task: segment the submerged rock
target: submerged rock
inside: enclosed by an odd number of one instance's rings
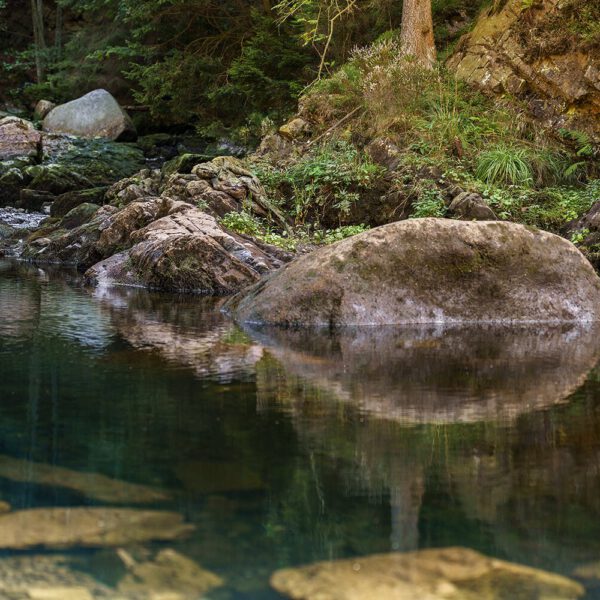
[[[4,455],[0,455],[0,477],[14,481],[33,484],[67,488],[80,493],[91,499],[109,503],[123,503],[134,504],[162,502],[170,498],[169,494],[163,491],[142,485],[114,479],[98,473],[76,471],[62,467],[19,459]]]
[[[260,474],[248,468],[246,464],[217,461],[190,461],[177,466],[175,470],[176,475],[184,485],[186,489],[198,493],[205,494],[262,490],[266,486]]]
[[[105,90],[99,89],[91,92],[80,98],[59,106],[49,112],[43,122],[43,129],[48,132],[74,135],[85,138],[105,138],[113,140],[129,141],[136,140],[137,134],[133,122],[111,94]]]
[[[527,598],[533,600],[574,600],[583,596],[585,592],[580,584],[563,576],[532,568],[491,558],[465,548],[446,548],[407,553],[384,554],[352,559],[318,563],[310,566],[279,570],[272,575],[271,584],[276,591],[295,600],[413,600],[512,600],[516,598]]]
[[[334,328],[339,326],[426,323],[491,322],[506,323],[591,321],[600,320],[600,280],[589,263],[571,243],[555,235],[506,222],[466,222],[438,219],[416,219],[390,224],[353,237],[300,258],[230,301],[228,308],[240,322],[272,324],[282,326],[314,326]]]
[[[192,560],[171,549],[166,549],[159,552],[153,561],[137,563],[129,554],[122,550],[118,551],[120,556],[130,571],[118,584],[118,591],[128,596],[137,595],[146,598],[148,593],[158,597],[162,594],[172,594],[172,596],[164,596],[185,599],[198,598],[212,589],[222,586],[224,582],[219,576],[202,568]]]
[[[84,573],[79,563],[71,557],[53,554],[55,555],[27,555],[7,557],[0,559],[0,597],[15,600],[116,600],[115,591],[92,577]]]
[[[24,510],[0,515],[0,548],[14,550],[25,549],[41,546],[49,548],[118,546],[156,540],[168,541],[184,536],[194,529],[193,525],[184,523],[182,516],[174,512],[156,511],[142,511],[118,508],[85,508],[53,508]]]

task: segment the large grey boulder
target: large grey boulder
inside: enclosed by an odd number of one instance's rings
[[[43,128],[45,132],[68,134],[86,138],[104,138],[122,141],[134,141],[137,137],[135,127],[129,116],[120,106],[113,96],[105,90],[99,89],[91,92],[80,98],[59,106],[50,111],[43,121]]]
[[[239,321],[287,326],[315,326],[335,328],[341,326],[422,323],[485,322],[507,323],[600,321],[600,280],[589,263],[572,243],[555,235],[508,222],[468,222],[440,219],[416,219],[389,224],[303,256],[231,300],[227,307]]]

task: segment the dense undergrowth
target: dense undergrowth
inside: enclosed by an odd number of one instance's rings
[[[480,194],[500,218],[560,233],[566,224],[584,214],[600,197],[599,152],[585,132],[574,131],[551,132],[530,119],[515,98],[492,99],[457,81],[441,66],[430,72],[404,58],[393,38],[386,38],[369,47],[355,51],[351,59],[331,77],[315,83],[300,101],[300,115],[313,125],[313,140],[339,123],[320,143],[299,145],[296,157],[277,164],[277,160],[257,161],[255,168],[269,195],[286,214],[302,240],[308,232],[335,231],[352,235],[354,228],[381,224],[381,196],[385,196],[391,220],[406,217],[449,216],[448,207],[454,190],[460,189]],[[259,235],[264,225],[246,213],[244,228],[251,222]],[[386,147],[383,158],[374,148]],[[285,245],[293,245],[288,234]]]

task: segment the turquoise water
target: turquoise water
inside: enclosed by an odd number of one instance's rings
[[[125,496],[113,505],[178,511],[196,530],[183,540],[145,543],[146,549],[173,548],[221,576],[227,584],[206,598],[277,598],[268,586],[269,575],[278,568],[320,560],[392,551],[460,545],[513,561],[569,575],[578,565],[600,560],[600,335],[593,328],[445,329],[439,327],[352,332],[341,335],[276,331],[242,331],[220,312],[219,302],[126,289],[85,290],[76,274],[0,261],[0,498],[15,510],[60,506],[107,506],[83,486],[39,479],[33,464],[104,475],[164,492],[166,498],[140,507]],[[93,550],[72,546],[62,550],[102,582],[113,586],[125,569],[112,549]],[[0,558],[47,552],[42,547],[19,551],[5,547]]]

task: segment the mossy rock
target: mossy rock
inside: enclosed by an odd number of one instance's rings
[[[292,326],[338,327],[426,323],[492,322],[497,323],[576,322],[600,320],[600,280],[589,263],[571,242],[554,235],[507,222],[470,222],[431,218],[415,219],[389,224],[358,235],[299,258],[267,279],[248,289],[231,301],[229,309],[240,322]]]
[[[27,185],[32,178],[17,167],[11,167],[2,174],[0,170],[0,206],[12,205],[17,202],[20,196],[20,190]]]
[[[55,196],[50,192],[26,188],[21,190],[18,202],[16,204],[18,208],[22,208],[29,211],[41,211],[45,204],[51,203],[55,200]]]
[[[204,154],[195,154],[185,153],[169,161],[163,166],[162,171],[163,175],[169,176],[175,173],[187,174],[191,173],[193,168],[198,164],[210,161],[214,157]]]
[[[0,222],[0,240],[3,240],[8,239],[13,236],[16,232],[17,230],[14,228],[6,224],[7,223]]]
[[[68,192],[59,196],[52,205],[50,213],[52,217],[63,217],[73,209],[82,204],[86,203],[102,205],[108,187],[103,186],[93,188]]]
[[[137,144],[147,157],[165,157],[169,158],[177,154],[176,145],[176,139],[168,133],[159,133],[157,134],[151,134],[138,138]]]
[[[96,213],[100,208],[97,204],[85,203],[76,207],[67,213],[67,214],[63,219],[61,224],[64,229],[73,229],[87,223]]]

